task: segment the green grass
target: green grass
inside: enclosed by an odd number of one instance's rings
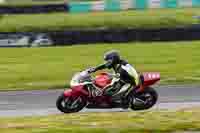
[[[17,15],[3,15],[0,20],[0,31],[3,32],[27,31],[52,31],[57,30],[76,29],[80,29],[82,30],[90,28],[148,28],[174,27],[185,26],[199,23],[199,20],[198,20],[192,16],[200,15],[200,8],[184,8],[182,9],[165,9],[143,10],[132,11],[110,12],[106,12],[86,13],[78,14],[74,13],[70,14],[66,13],[53,13],[49,14]]]
[[[61,115],[57,115],[41,117],[12,118],[0,119],[0,126],[1,132],[6,133],[55,133],[69,133],[67,132],[74,133],[173,133],[176,131],[200,131],[200,119],[199,109],[189,109],[191,110],[168,111],[153,111],[131,112],[123,112],[101,113],[82,113]]]
[[[130,64],[133,64],[137,70],[141,72],[150,71],[157,71],[161,73],[162,84],[186,84],[195,83],[199,84],[200,76],[200,61],[200,51],[199,53],[200,45],[200,41],[195,41],[193,42],[174,42],[166,43],[162,42],[156,43],[131,43],[95,45],[82,45],[63,47],[35,48],[6,48],[0,49],[0,90],[5,90],[9,89],[13,90],[24,89],[37,89],[58,88],[62,88],[68,84],[73,74],[86,68],[97,65],[103,63],[103,56],[102,58],[104,52],[112,49],[116,49],[120,51],[123,58],[128,60]]]

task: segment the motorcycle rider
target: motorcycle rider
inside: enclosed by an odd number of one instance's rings
[[[88,73],[93,73],[99,70],[106,69],[111,69],[111,67],[118,76],[119,74],[119,77],[117,78],[113,78],[112,83],[107,86],[105,90],[104,95],[114,96],[122,92],[130,92],[128,91],[134,86],[140,85],[139,84],[139,76],[135,69],[126,61],[122,59],[121,58],[118,52],[114,50],[113,50],[106,52],[104,55],[104,60],[107,62],[94,68],[89,69]],[[128,100],[126,100],[126,95],[122,96],[122,104],[126,109],[128,106]],[[127,94],[129,93],[125,93]]]

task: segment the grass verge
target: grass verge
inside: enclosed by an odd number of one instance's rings
[[[129,11],[113,12],[107,12],[85,13],[79,14],[57,13],[25,15],[2,15],[0,22],[0,31],[3,32],[31,31],[36,31],[34,32],[43,31],[53,31],[58,30],[75,29],[79,29],[83,30],[89,28],[118,28],[153,28],[170,27],[174,27],[185,26],[199,23],[199,20],[193,17],[200,15],[199,8],[185,8],[181,9],[164,9],[142,10]]]
[[[9,133],[13,132],[18,133],[53,133],[57,132],[62,133],[60,132],[81,133],[140,133],[173,133],[176,131],[200,131],[200,119],[199,109],[188,109],[190,110],[168,111],[153,111],[131,112],[123,112],[101,113],[82,113],[61,115],[57,115],[41,117],[12,118],[0,119],[0,128],[3,133]]]
[[[129,63],[134,65],[137,70],[141,72],[150,71],[157,71],[161,73],[162,84],[190,84],[199,83],[200,77],[200,61],[200,54],[199,50],[200,48],[199,41],[194,41],[192,42],[167,42],[138,43],[130,43],[112,44],[90,45],[82,45],[63,47],[34,48],[4,48],[0,49],[0,90],[8,90],[8,88],[12,90],[28,89],[61,88],[65,87],[69,82],[73,74],[88,67],[95,66],[103,63],[103,52],[113,49],[119,50],[122,56],[129,61]]]

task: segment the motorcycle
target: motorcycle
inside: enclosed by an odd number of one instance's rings
[[[131,89],[127,90],[119,90],[121,91],[113,96],[108,96],[103,94],[106,90],[106,86],[108,86],[115,79],[119,79],[119,75],[117,74],[112,74],[105,72],[98,73],[93,79],[92,74],[89,73],[87,68],[87,70],[74,74],[70,83],[71,88],[66,90],[57,98],[56,105],[58,109],[59,110],[64,113],[73,113],[81,111],[84,108],[93,108],[97,109],[97,108],[101,109],[106,108],[123,108],[122,101],[122,95],[123,97],[125,93],[126,94],[126,98],[128,101],[128,108],[130,108],[133,110],[145,110],[150,108],[153,107],[156,103],[158,99],[158,95],[155,89],[151,87],[150,86],[154,84],[158,81],[160,80],[160,74],[157,72],[148,72],[140,74],[140,85],[138,86],[132,87]]]

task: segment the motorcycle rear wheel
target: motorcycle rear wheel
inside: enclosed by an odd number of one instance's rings
[[[158,99],[158,95],[156,91],[154,91],[156,90],[150,87],[149,87],[145,89],[144,92],[137,94],[136,98],[133,98],[132,102],[131,100],[131,109],[134,110],[146,110],[152,108],[156,103]],[[137,102],[139,103],[136,103]]]
[[[58,98],[56,102],[57,109],[64,113],[73,113],[78,112],[83,109],[86,105],[87,104],[86,100],[82,97],[81,96],[75,99],[71,97],[65,97],[62,93]]]

